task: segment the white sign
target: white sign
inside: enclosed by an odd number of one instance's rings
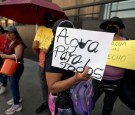
[[[84,71],[85,66],[87,65],[89,66],[89,70],[88,74],[93,78],[98,79],[96,80],[101,80],[103,75],[107,59],[110,48],[113,38],[114,34],[112,33],[101,32],[93,31],[78,29],[68,28],[58,27],[56,32],[54,44],[53,55],[52,66],[69,70],[76,72],[80,72]]]

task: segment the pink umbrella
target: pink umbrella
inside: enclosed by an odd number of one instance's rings
[[[19,23],[28,24],[36,24],[40,25],[43,24],[43,16],[45,12],[47,12],[51,13],[55,16],[56,16],[57,19],[68,19],[63,10],[56,4],[49,2],[48,2],[44,0],[7,0],[3,2],[0,5],[0,16],[2,16],[13,20]]]

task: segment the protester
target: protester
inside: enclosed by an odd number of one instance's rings
[[[9,26],[5,28],[6,33],[7,37],[10,41],[10,44],[6,47],[5,52],[6,53],[0,54],[0,56],[4,59],[11,59],[15,60],[15,55],[17,59],[17,60],[19,63],[19,65],[17,69],[13,75],[14,76],[8,76],[10,82],[10,86],[12,95],[12,99],[7,102],[8,105],[11,105],[11,107],[5,111],[5,114],[12,114],[14,113],[22,110],[22,106],[20,102],[21,102],[19,87],[19,81],[21,77],[24,70],[23,60],[24,50],[26,47],[21,38],[15,27],[16,26]]]
[[[94,91],[95,101],[97,101],[97,100],[104,91],[105,94],[104,99],[104,103],[102,113],[102,115],[110,115],[113,110],[113,107],[116,100],[118,96],[119,87],[122,80],[124,76],[125,69],[120,68],[116,67],[108,66],[106,64],[106,66],[102,81],[94,80],[93,79]],[[115,34],[113,39],[114,41],[119,40],[126,40],[126,38],[122,36],[122,31],[125,27],[125,26],[122,21],[119,17],[114,17],[100,24],[100,28],[107,32],[110,32]]]
[[[4,53],[5,51],[6,46],[8,46],[9,42],[9,41],[5,34],[4,33],[4,29],[1,25],[0,27],[0,53]],[[6,92],[7,80],[7,76],[2,74],[0,74],[0,94],[2,94]],[[3,63],[3,60],[0,56],[0,67],[1,67]]]
[[[36,113],[40,113],[44,111],[48,106],[48,87],[46,82],[46,78],[44,76],[44,67],[45,55],[48,48],[51,42],[53,37],[52,28],[55,21],[55,17],[51,14],[49,13],[45,13],[44,16],[44,25],[39,27],[35,36],[32,47],[33,51],[39,58],[39,66],[38,75],[40,79],[41,88],[42,92],[43,102],[36,110]]]
[[[87,74],[88,74],[88,67],[87,65],[84,71],[85,72],[79,73],[75,73],[71,71],[66,70],[51,66],[53,50],[54,40],[54,38],[50,46],[46,55],[45,69],[46,73],[45,74],[47,81],[48,87],[50,91],[53,95],[57,95],[55,106],[55,115],[75,115],[73,107],[73,104],[70,95],[70,88],[74,85],[78,83],[83,80],[88,80],[89,78]],[[56,22],[53,27],[53,33],[55,37],[56,28],[58,27],[62,27],[73,28],[74,26],[71,21],[67,20],[63,20],[61,19]]]

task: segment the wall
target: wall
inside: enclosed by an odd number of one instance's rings
[[[32,48],[32,44],[36,31],[36,27],[33,25],[34,26],[30,25],[25,25],[23,26],[17,26],[17,28],[19,32],[27,46],[27,48],[25,52],[25,57],[30,59],[35,60],[37,61],[38,59],[38,57],[33,54]],[[126,27],[124,31],[124,36],[128,38],[133,39],[135,40],[135,33],[134,29],[135,25],[135,18],[131,18],[129,19],[124,19],[123,21]],[[83,20],[82,25],[82,29],[90,30],[101,31],[103,30],[99,29],[99,25],[101,24],[103,20],[87,19],[88,20]]]
[[[134,22],[135,18],[125,18],[127,19],[123,19],[123,23],[124,23],[126,28],[123,30],[123,35],[128,38],[133,39],[135,40],[135,33],[134,29],[135,25],[135,20]],[[83,19],[83,21],[82,28],[88,30],[102,31],[99,27],[99,25],[104,21],[102,20],[98,20],[88,19],[84,21]]]
[[[99,1],[101,0],[52,0],[52,2],[57,4],[62,8],[64,8],[74,6],[85,4],[94,2]],[[79,12],[79,14],[86,14],[95,13],[100,11],[100,6],[93,6],[95,7],[90,7],[82,8]],[[64,12],[69,16],[73,15],[77,15],[78,14],[78,10],[76,9],[77,10],[73,9],[74,10],[68,10]],[[97,17],[98,17],[98,15],[94,15]]]
[[[17,26],[17,29],[21,36],[24,42],[27,46],[26,50],[25,51],[24,57],[27,58],[37,61],[38,59],[37,55],[36,57],[32,50],[32,44],[36,31],[36,26],[34,25],[25,25],[23,26]]]

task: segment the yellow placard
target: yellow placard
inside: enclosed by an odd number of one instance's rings
[[[135,70],[135,40],[127,40],[122,41],[113,41],[112,44],[108,57],[107,61],[107,65],[109,65],[123,68]]]
[[[39,41],[39,48],[43,49],[44,48],[48,49],[48,47],[49,47],[51,42],[53,38],[53,36],[52,29],[48,28],[47,28],[44,26],[40,26],[38,29],[38,30],[35,36],[34,41]]]

